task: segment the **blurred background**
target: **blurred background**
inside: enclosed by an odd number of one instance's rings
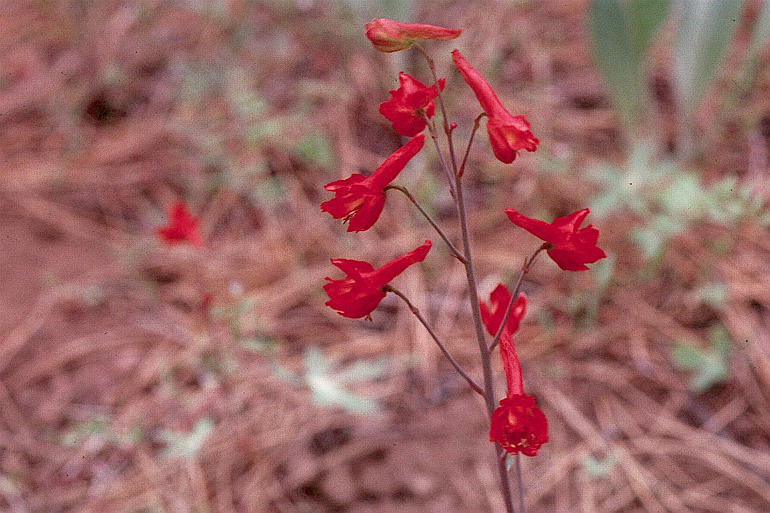
[[[391,1],[105,0],[7,0],[0,24],[0,508],[11,513],[101,512],[105,513],[502,512],[482,403],[456,375],[405,307],[388,296],[369,321],[344,319],[324,306],[323,277],[338,275],[329,257],[359,258],[379,265],[434,235],[400,195],[391,197],[376,227],[355,235],[319,210],[324,184],[356,172],[368,173],[402,142],[376,110],[403,70],[426,82],[430,76],[416,51],[381,55],[364,39],[362,23],[381,16],[465,29],[458,40],[426,44],[447,82],[446,98],[459,142],[467,136],[480,107],[451,64],[448,52],[457,47],[488,78],[511,113],[526,115],[542,145],[507,166],[493,159],[486,136],[478,137],[466,177],[479,279],[485,296],[499,280],[510,283],[538,241],[506,220],[504,207],[549,220],[587,206],[608,257],[584,273],[563,273],[549,259],[541,259],[523,284],[531,305],[517,337],[526,387],[549,417],[551,442],[524,464],[529,512],[770,512],[770,141],[770,5],[759,0]],[[395,282],[420,307],[458,360],[475,376],[481,375],[461,268],[438,243],[423,264],[410,269]],[[429,145],[399,177],[455,238],[459,232],[448,189]],[[164,245],[154,234],[172,203],[181,198],[200,219],[204,246]],[[498,392],[504,384],[497,355]]]

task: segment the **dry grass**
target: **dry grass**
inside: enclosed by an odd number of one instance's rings
[[[376,229],[354,236],[318,211],[322,184],[360,169],[371,169],[399,143],[375,111],[399,69],[421,70],[413,55],[378,56],[363,42],[358,18],[331,2],[280,3],[220,2],[62,2],[10,3],[0,23],[0,268],[4,277],[0,305],[0,509],[13,512],[392,512],[500,511],[482,405],[445,364],[429,338],[403,307],[389,297],[369,322],[344,320],[323,306],[322,281],[331,255],[383,261],[420,243],[429,233],[402,198],[392,198]],[[518,338],[528,392],[534,393],[551,421],[551,443],[526,464],[529,511],[748,513],[770,511],[770,236],[750,219],[731,231],[702,223],[673,241],[653,278],[639,277],[640,255],[625,235],[638,220],[622,214],[602,224],[602,246],[617,259],[607,290],[598,290],[593,274],[566,275],[544,259],[524,283],[532,306]],[[458,45],[482,70],[496,64],[496,82],[506,103],[529,116],[549,156],[571,150],[578,165],[621,154],[619,133],[586,49],[580,2],[547,2],[518,6],[492,1],[470,10],[457,3],[418,19],[468,28]],[[536,156],[525,154],[512,169],[488,159],[484,141],[474,159],[469,193],[483,287],[512,275],[536,242],[508,225],[500,209],[515,205],[530,213],[562,214],[581,205],[593,191],[576,172],[544,173]],[[298,372],[310,344],[342,361],[387,355],[393,361],[387,376],[360,389],[385,405],[380,415],[356,416],[311,404],[308,391],[276,376],[273,363]],[[431,318],[458,360],[479,375],[459,268],[438,245],[424,265],[397,283]],[[672,366],[670,349],[679,340],[707,341],[707,327],[723,323],[733,340],[728,379],[701,395],[688,391],[686,374]],[[727,141],[719,131],[706,159],[708,177],[733,169],[767,198],[769,136],[754,128]],[[165,208],[180,196],[202,217],[205,248],[163,247],[152,237]],[[403,178],[416,192],[447,194],[430,151]],[[755,93],[724,125],[770,116],[763,94],[770,82],[764,70]],[[451,108],[460,120],[471,120],[476,107],[438,53],[449,82]],[[725,283],[728,298],[719,309],[702,303],[694,292],[707,276]],[[570,297],[585,305],[600,294],[595,323],[580,327],[583,315],[568,308]],[[183,447],[204,418],[212,424],[200,447]],[[451,233],[455,222],[443,199],[431,204]],[[244,338],[275,340],[275,353],[255,351]],[[729,235],[730,250],[715,255],[708,243]],[[328,163],[318,133],[332,142],[336,162]],[[607,468],[591,475],[590,456]],[[210,297],[219,315],[206,309]]]

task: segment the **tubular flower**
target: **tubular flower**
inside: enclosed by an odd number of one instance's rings
[[[327,283],[323,288],[330,299],[325,304],[335,310],[344,317],[357,318],[366,317],[375,309],[386,294],[383,288],[397,276],[414,263],[423,261],[431,247],[431,240],[426,240],[424,244],[412,251],[396,258],[377,269],[367,262],[354,260],[340,259],[332,259],[331,263],[346,274],[345,278],[337,280],[326,277]]]
[[[187,242],[194,246],[199,247],[203,245],[202,240],[198,231],[198,219],[190,214],[186,204],[182,201],[178,201],[172,205],[168,213],[168,225],[156,228],[156,233],[162,240],[168,244],[175,244]]]
[[[504,163],[510,163],[514,161],[519,151],[524,150],[532,152],[536,150],[539,140],[532,134],[529,122],[521,115],[513,116],[505,108],[489,84],[477,70],[473,68],[458,50],[453,50],[452,57],[455,65],[460,72],[464,80],[473,90],[482,108],[488,117],[487,130],[489,138],[495,157]]]
[[[383,52],[393,52],[409,48],[418,40],[445,40],[457,38],[463,30],[459,29],[451,29],[432,25],[422,24],[403,23],[385,18],[371,20],[365,27],[365,35],[372,43],[376,50]]]
[[[512,337],[526,311],[526,297],[521,293],[516,300],[500,338],[500,352],[507,384],[507,397],[501,400],[498,408],[492,413],[490,431],[490,441],[499,443],[508,453],[513,454],[520,452],[528,456],[534,456],[542,445],[548,441],[547,420],[542,411],[536,407],[534,397],[524,394],[520,361],[516,353]],[[493,336],[499,328],[512,295],[503,284],[499,284],[490,295],[490,306],[480,301],[482,320],[488,332]]]
[[[342,218],[345,222],[349,221],[348,232],[367,230],[377,221],[384,207],[386,197],[384,188],[395,179],[412,157],[423,148],[425,135],[419,134],[393,153],[368,177],[356,173],[345,179],[332,182],[325,185],[325,189],[335,193],[335,197],[321,204],[321,210],[329,213],[336,219]]]
[[[436,85],[427,88],[423,83],[407,74],[400,71],[399,76],[399,88],[390,91],[391,99],[381,104],[378,111],[391,122],[395,131],[406,137],[412,137],[423,131],[427,123],[422,114],[429,118],[433,117],[435,110],[435,104],[432,100],[439,94]],[[438,80],[438,85],[443,91],[445,83],[444,79]]]
[[[525,294],[521,294],[517,297],[500,338],[500,352],[508,388],[508,395],[517,394],[523,394],[523,388],[521,366],[519,359],[516,353],[512,337],[519,327],[520,321],[525,316],[527,302]],[[490,295],[490,306],[488,307],[483,301],[479,301],[482,320],[489,334],[493,336],[497,333],[511,299],[511,292],[500,282]]]
[[[544,241],[550,243],[550,248],[546,251],[553,261],[563,270],[576,271],[588,270],[587,263],[592,263],[606,257],[605,251],[596,246],[600,232],[590,224],[582,229],[578,228],[591,210],[585,208],[563,217],[558,217],[550,224],[540,220],[526,217],[513,209],[506,209],[506,213],[511,221],[516,225],[523,228]]]

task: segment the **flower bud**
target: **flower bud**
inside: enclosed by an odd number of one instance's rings
[[[378,51],[387,52],[393,52],[409,48],[418,40],[431,40],[435,39],[442,40],[454,39],[460,35],[462,29],[450,29],[433,25],[404,23],[385,18],[379,18],[371,21],[365,25],[365,33],[367,37]]]

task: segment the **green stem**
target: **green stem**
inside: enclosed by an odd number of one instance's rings
[[[465,263],[466,259],[451,241],[441,228],[423,208],[417,201],[406,187],[394,185],[389,185],[384,188],[384,190],[397,190],[404,194],[409,200],[420,212],[448,246],[454,257],[458,259],[460,262]]]

